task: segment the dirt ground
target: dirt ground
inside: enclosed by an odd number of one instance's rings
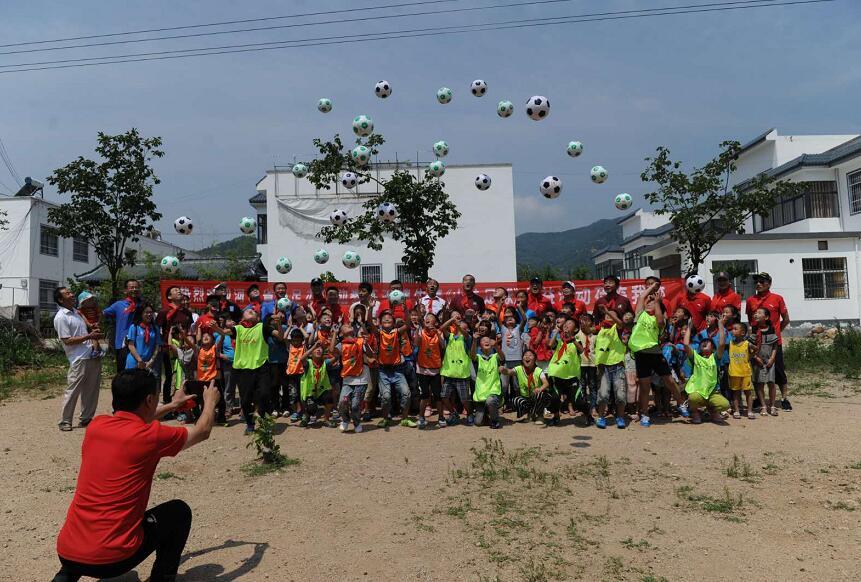
[[[194,512],[194,524],[180,572],[182,580],[422,580],[531,581],[580,579],[603,580],[859,580],[861,572],[861,397],[843,385],[839,394],[828,394],[828,383],[819,379],[809,395],[793,398],[795,411],[777,417],[693,426],[677,419],[670,425],[599,430],[566,421],[559,428],[507,423],[501,431],[460,426],[424,431],[399,427],[346,435],[329,428],[301,429],[280,418],[278,441],[284,452],[302,462],[271,475],[248,477],[239,468],[254,457],[239,425],[214,429],[211,440],[159,465],[150,505],[177,497],[187,500]],[[0,580],[49,580],[56,570],[55,539],[74,491],[83,429],[63,434],[56,429],[59,398],[19,399],[0,403]],[[149,560],[121,581],[146,580],[151,564]],[[99,411],[108,412],[110,392],[102,390]]]

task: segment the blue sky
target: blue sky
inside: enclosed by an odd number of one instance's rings
[[[238,218],[253,213],[247,202],[265,169],[313,154],[312,138],[349,133],[352,116],[366,112],[387,138],[383,157],[431,159],[431,144],[442,138],[450,144],[449,163],[514,163],[517,232],[565,230],[618,214],[611,202],[616,193],[627,191],[639,205],[646,187],[638,180],[645,158],[659,145],[669,145],[675,157],[694,163],[710,157],[722,139],[748,140],[771,126],[783,133],[861,133],[858,104],[861,86],[861,43],[856,42],[861,2],[840,0],[825,4],[588,23],[184,59],[0,75],[0,134],[20,175],[42,178],[79,155],[91,156],[97,131],[120,133],[134,126],[146,135],[162,135],[167,155],[155,165],[162,180],[155,198],[165,218],[160,226],[170,240],[194,248],[238,235]],[[4,2],[0,44],[82,35],[393,3],[389,0],[258,2],[199,1],[71,2]],[[365,22],[350,22],[350,14],[317,18],[346,20],[341,24],[61,52],[0,55],[0,64],[406,29],[699,3],[707,0],[576,0],[548,5]],[[523,103],[533,93],[549,97],[553,107],[548,119],[534,123],[525,116]],[[538,181],[548,173],[563,177],[563,196],[551,203],[538,195]],[[182,213],[196,218],[196,234],[191,239],[174,234],[169,222]],[[386,78],[394,87],[393,97],[383,102],[372,95],[375,81]],[[589,182],[589,168],[597,163],[607,167],[611,178],[601,186]],[[478,77],[488,81],[488,96],[478,100],[468,93],[469,82]],[[515,102],[515,116],[498,119],[494,105],[503,98]],[[437,105],[434,96],[440,86],[452,87],[456,97],[448,106]],[[575,160],[565,155],[565,145],[574,138],[585,143],[585,153]],[[316,99],[326,96],[334,100],[334,111],[326,116],[315,111]],[[8,193],[15,182],[0,165],[0,191]],[[501,4],[490,0],[461,0],[438,7]],[[434,9],[412,7],[400,12]]]

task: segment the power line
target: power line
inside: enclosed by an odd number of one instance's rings
[[[19,187],[24,186],[11,160],[4,144],[2,138],[0,138],[0,157],[10,174],[18,185]]]
[[[769,8],[830,2],[836,0],[801,0],[761,3],[768,0],[747,0],[743,2],[724,2],[677,7],[645,9],[533,19],[522,19],[498,22],[370,33],[234,45],[119,55],[4,65],[0,68],[29,67],[6,70],[0,70],[0,74],[140,62],[225,54],[241,53],[304,47],[344,44],[373,41],[446,35],[537,27],[542,26],[620,20],[649,17],[728,11],[756,8]]]

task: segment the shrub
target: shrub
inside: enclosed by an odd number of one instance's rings
[[[44,352],[37,348],[29,338],[15,330],[11,325],[0,325],[0,372],[8,372],[15,366],[37,366],[43,364],[45,360],[45,356]]]
[[[843,374],[849,378],[856,378],[861,376],[861,331],[854,328],[843,328],[838,326],[836,336],[831,344],[827,345],[814,338],[797,339],[787,343],[784,349],[784,358],[787,369],[791,371],[805,371],[826,370]]]

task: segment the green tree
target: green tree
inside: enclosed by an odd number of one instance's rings
[[[5,230],[7,229],[8,225],[8,220],[5,218],[8,216],[6,212],[2,210],[0,210],[0,231]]]
[[[309,163],[308,179],[319,189],[329,190],[339,178],[342,170],[354,171],[360,178],[360,183],[375,182],[382,188],[382,192],[371,196],[363,203],[363,213],[352,217],[343,225],[322,227],[317,236],[330,243],[346,244],[354,240],[361,240],[371,249],[380,250],[387,238],[403,244],[404,250],[402,261],[407,272],[418,281],[425,281],[434,263],[436,243],[456,228],[461,215],[438,179],[427,177],[419,179],[409,171],[397,170],[387,179],[377,179],[368,168],[356,163],[345,149],[340,136],[336,134],[331,141],[313,140],[322,157]],[[376,209],[384,202],[392,203],[397,207],[399,216],[396,222],[388,223],[377,220]],[[365,139],[357,139],[356,144],[367,146],[375,156],[385,139],[380,134],[373,134]]]
[[[59,194],[71,194],[71,201],[49,210],[49,220],[62,237],[82,237],[95,250],[95,254],[110,274],[112,300],[118,296],[120,270],[125,266],[134,266],[137,254],[126,246],[129,241],[137,241],[152,223],[162,218],[152,200],[153,186],[161,183],[150,164],[153,159],[165,155],[160,148],[162,141],[159,137],[143,138],[135,128],[123,134],[110,136],[99,131],[96,152],[101,159],[96,161],[82,157],[56,170],[47,180],[57,187]]]
[[[700,168],[695,168],[690,174],[683,172],[681,162],[671,160],[669,148],[659,146],[655,158],[645,158],[649,165],[641,174],[642,181],[655,185],[657,189],[644,195],[657,215],[667,215],[674,228],[671,234],[688,263],[688,273],[694,273],[708,255],[716,243],[729,233],[745,233],[744,222],[753,215],[767,214],[783,196],[790,197],[802,193],[804,185],[780,180],[761,174],[730,189],[731,174],[736,170],[735,162],[741,152],[739,141],[723,141],[719,155]]]

